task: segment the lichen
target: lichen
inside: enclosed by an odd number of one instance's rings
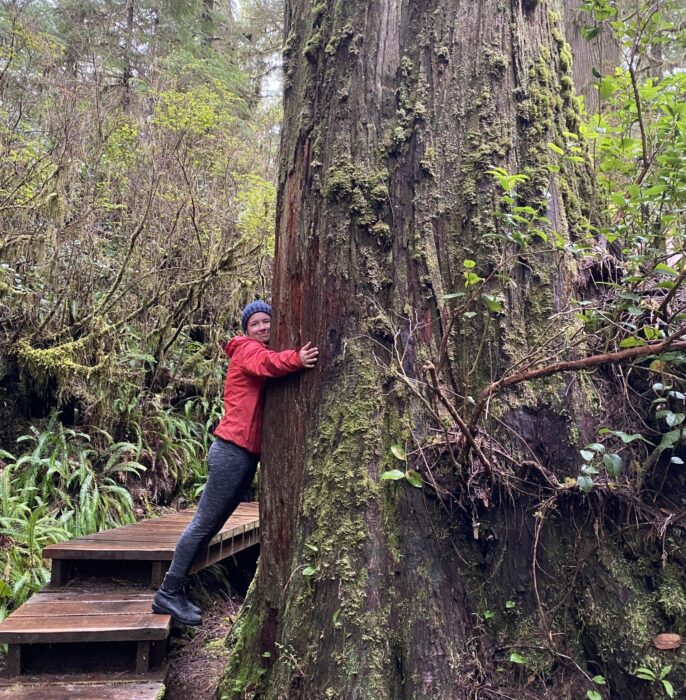
[[[390,242],[391,238],[391,230],[390,226],[386,223],[382,221],[377,221],[372,225],[371,230],[372,232],[381,242],[386,243]]]
[[[339,156],[338,160],[327,170],[324,193],[325,197],[331,201],[336,202],[342,202],[351,195],[353,188],[353,167],[349,156]]]
[[[504,76],[508,63],[506,56],[501,51],[485,45],[483,52],[487,72],[497,78]]]
[[[325,1],[312,5],[310,10],[310,14],[317,19],[323,15],[327,8],[327,4]]]
[[[447,46],[439,46],[434,49],[435,56],[437,61],[441,64],[445,66],[449,64],[450,54],[449,50]]]

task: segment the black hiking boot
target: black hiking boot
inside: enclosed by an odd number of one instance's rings
[[[197,614],[202,616],[202,608],[194,604],[188,596],[188,582],[187,578],[183,587],[183,591],[186,598],[188,602],[188,606],[191,611]]]
[[[185,578],[167,573],[153,600],[152,607],[153,612],[163,614],[169,614],[177,621],[185,625],[194,626],[202,624],[202,617],[188,599],[184,590]]]

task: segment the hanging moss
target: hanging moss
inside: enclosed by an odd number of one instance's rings
[[[87,378],[92,374],[102,368],[102,363],[94,366],[86,366],[77,360],[85,356],[88,338],[75,341],[67,342],[55,347],[44,349],[36,349],[24,340],[19,340],[16,345],[16,356],[21,367],[29,372],[39,386],[44,386],[50,378],[66,380],[76,375]]]

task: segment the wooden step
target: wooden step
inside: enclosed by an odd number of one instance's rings
[[[0,687],[0,699],[5,700],[158,700],[163,694],[165,687],[163,683],[106,683],[54,683],[35,685],[14,684],[10,686]]]
[[[121,569],[120,562],[142,562],[148,565],[147,576],[153,586],[158,586],[171,560],[178,540],[196,511],[190,509],[157,518],[51,545],[43,549],[43,556],[53,560],[51,582],[52,586],[63,586],[72,578],[78,562],[98,562],[98,565],[81,565],[83,575],[93,576],[100,569],[105,576],[113,571],[100,564],[117,562],[123,575],[127,567]],[[258,543],[259,539],[259,507],[257,503],[241,503],[206,549],[196,558],[190,573],[197,571]]]
[[[158,670],[138,675],[131,673],[122,673],[108,674],[96,673],[75,675],[61,674],[46,674],[23,677],[19,680],[0,679],[0,700],[156,700],[162,696],[167,670],[166,666]]]
[[[78,658],[82,653],[89,654],[82,649],[84,643],[129,643],[127,648],[120,650],[124,655],[129,653],[128,648],[133,644],[131,655],[139,672],[147,671],[151,661],[159,662],[166,648],[166,643],[171,627],[171,616],[154,614],[150,608],[155,593],[121,589],[105,591],[72,590],[43,592],[34,596],[0,624],[0,643],[8,644],[8,672],[10,677],[20,675],[29,657],[38,657],[48,652],[65,656],[76,657],[79,663],[88,660]],[[47,650],[46,645],[55,645],[54,649]]]

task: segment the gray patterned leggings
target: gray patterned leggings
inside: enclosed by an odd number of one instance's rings
[[[173,575],[182,577],[186,576],[197,554],[203,550],[212,538],[216,535],[239,504],[244,493],[251,483],[254,476],[259,457],[230,442],[217,437],[208,452],[208,478],[195,515],[182,534],[177,544],[169,571]]]

